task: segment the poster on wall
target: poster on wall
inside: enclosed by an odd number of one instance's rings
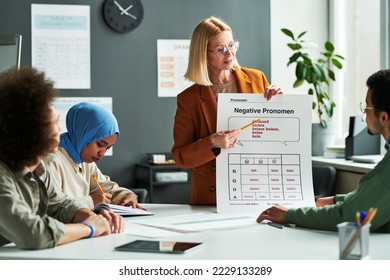
[[[91,87],[90,58],[90,6],[86,5],[61,5],[31,4],[31,34],[32,66],[46,73],[47,77],[54,81],[56,88],[63,89],[88,89]]]
[[[59,122],[61,133],[67,132],[66,123],[66,115],[70,108],[74,105],[81,102],[87,102],[95,104],[103,107],[112,112],[113,108],[112,103],[112,97],[59,97],[54,101],[54,106],[58,112],[59,116]],[[113,147],[106,152],[105,156],[111,156],[113,153]]]
[[[158,80],[157,78],[158,86],[158,97],[176,97],[178,93],[179,93],[188,87],[193,84],[193,83],[185,79],[184,75],[187,69],[190,40],[165,40],[159,39],[157,42],[157,58]]]
[[[222,213],[259,213],[275,204],[280,204],[288,208],[292,207],[315,206],[312,178],[311,153],[311,96],[305,95],[293,95],[285,94],[274,96],[270,101],[266,100],[262,94],[220,94],[218,98],[217,131],[241,129],[234,148],[228,149],[221,149],[221,153],[217,158],[217,212]]]

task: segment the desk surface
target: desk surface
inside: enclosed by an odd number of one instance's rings
[[[28,250],[20,250],[13,246],[0,247],[0,259],[86,259],[90,260],[97,259],[129,260],[133,259],[140,260],[154,259],[175,260],[256,260],[264,259],[271,260],[305,260],[338,259],[338,239],[337,232],[316,231],[300,228],[286,228],[280,229],[264,224],[255,224],[242,228],[208,231],[161,238],[161,240],[184,241],[195,241],[204,243],[203,248],[182,255],[143,253],[119,252],[114,250],[115,247],[137,239],[145,239],[140,237],[122,233],[89,239],[80,240],[66,245],[62,245],[55,248],[34,251]],[[203,212],[216,212],[216,207],[210,207],[164,204],[145,204],[149,211],[155,212],[155,217],[160,217]],[[370,234],[370,259],[390,259],[390,234]],[[145,217],[132,217],[127,219],[140,219]]]
[[[352,160],[348,160],[335,158],[327,158],[319,156],[316,156],[312,157],[312,164],[327,165],[331,165],[335,167],[339,170],[342,170],[351,172],[360,173],[364,174],[370,172],[376,165],[376,163],[361,163],[353,162]]]

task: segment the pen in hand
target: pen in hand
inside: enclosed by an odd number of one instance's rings
[[[94,179],[97,185],[98,186],[101,193],[104,194],[104,191],[98,181],[95,175],[93,175],[93,179]]]
[[[255,120],[248,124],[240,128],[240,130],[243,130],[251,126],[256,123],[260,122],[262,120],[258,119],[256,120]]]

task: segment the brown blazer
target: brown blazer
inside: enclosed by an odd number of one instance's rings
[[[182,92],[177,97],[177,109],[174,124],[174,144],[171,151],[173,158],[178,166],[184,169],[188,169],[192,168],[191,191],[191,195],[190,204],[216,205],[216,159],[220,151],[212,151],[209,142],[209,135],[216,133],[217,111],[217,102],[210,86],[202,86],[194,84]],[[269,84],[263,72],[258,70],[241,67],[234,69],[234,74],[237,86],[237,90],[241,93],[264,93]]]

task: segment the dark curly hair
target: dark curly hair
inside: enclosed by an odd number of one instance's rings
[[[370,76],[367,80],[366,84],[371,91],[372,95],[371,99],[373,106],[375,109],[375,114],[378,118],[380,112],[383,111],[390,115],[390,69],[386,69],[384,70],[380,70]]]
[[[45,78],[45,74],[31,67],[22,67],[19,69],[13,68],[4,72],[0,73],[0,160],[9,166],[11,169],[16,170],[36,164],[38,159],[46,154],[51,150],[53,146],[58,144],[58,139],[53,139],[51,119],[52,113],[50,107],[57,95],[57,92],[53,85],[53,82]]]

